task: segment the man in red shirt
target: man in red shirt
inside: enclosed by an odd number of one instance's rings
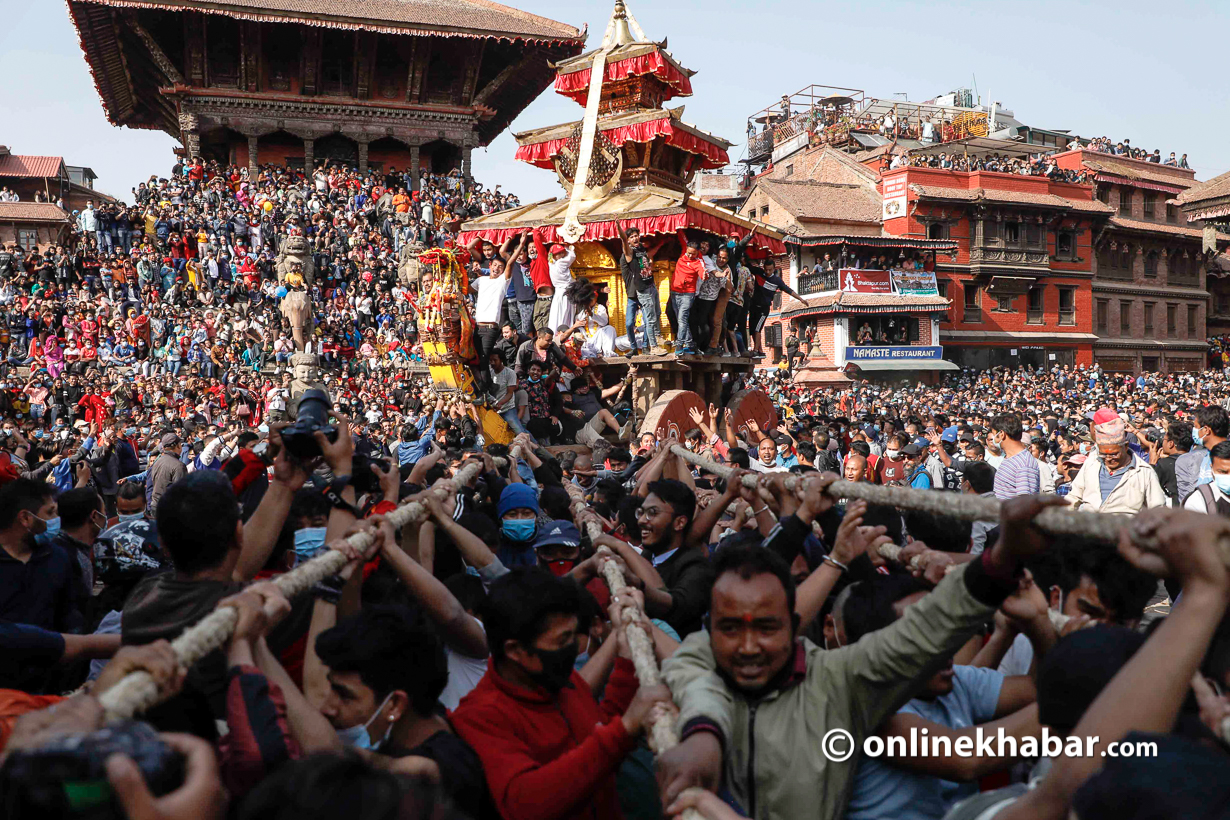
[[[536,296],[532,320],[532,327],[534,331],[546,327],[554,332],[557,328],[549,328],[550,310],[555,290],[549,274],[550,260],[543,242],[540,228],[534,228],[532,235],[533,242],[528,249],[529,259],[529,274],[535,290]]]
[[[495,804],[504,820],[618,820],[622,817],[615,786],[615,772],[635,745],[655,703],[671,704],[670,692],[663,686],[639,689],[622,632],[607,639],[618,639],[620,650],[600,704],[574,666],[578,651],[578,615],[581,611],[580,589],[573,581],[556,577],[541,567],[518,568],[494,581],[482,609],[491,654],[486,674],[451,715],[456,733],[479,754]]]
[[[700,255],[699,243],[688,239],[681,229],[678,235],[684,251],[676,263],[670,286],[671,291],[667,307],[667,314],[675,341],[675,351],[677,355],[694,355],[699,353],[692,338],[690,323],[690,314],[700,278],[704,275],[705,267]]]

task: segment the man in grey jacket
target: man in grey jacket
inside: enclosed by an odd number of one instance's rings
[[[1002,505],[999,541],[975,560],[961,565],[893,625],[864,637],[856,644],[826,651],[797,636],[793,586],[787,573],[741,565],[725,573],[719,556],[707,632],[692,633],[661,669],[680,709],[681,743],[658,758],[658,780],[666,806],[686,787],[697,785],[713,790],[721,782],[754,819],[811,817],[834,820],[844,813],[863,739],[910,698],[917,684],[940,668],[990,617],[1017,585],[1022,560],[1044,551],[1049,541],[1030,522],[1043,508],[1065,503],[1054,496],[1012,497]],[[757,554],[776,550],[775,535],[779,527],[790,542],[801,542],[813,519],[832,504],[822,487],[829,479],[808,476],[795,514],[785,514]]]
[[[146,476],[148,507],[151,517],[156,510],[158,501],[169,487],[187,474],[187,468],[178,455],[180,440],[178,433],[168,432],[163,435],[160,442],[162,452],[150,467]]]

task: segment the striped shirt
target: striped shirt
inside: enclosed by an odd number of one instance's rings
[[[994,481],[994,493],[997,499],[1003,500],[1022,495],[1040,493],[1040,474],[1038,462],[1026,448],[1012,457],[1005,458],[997,469]]]

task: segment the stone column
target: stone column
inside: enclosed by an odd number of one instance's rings
[[[368,170],[368,150],[369,146],[366,141],[360,141],[357,143],[358,157],[358,169],[360,174],[366,174]]]
[[[463,186],[465,191],[469,190],[471,186],[471,160],[472,146],[465,144],[462,150],[462,168]]]
[[[200,143],[199,120],[194,114],[182,113],[179,116],[179,123],[181,130],[182,141],[185,149],[186,159],[190,161],[200,155]]]
[[[303,139],[304,147],[304,173],[310,177],[314,169],[314,139],[310,138]]]
[[[420,153],[418,144],[409,146],[410,155],[411,177],[412,190],[415,191],[419,190],[420,180]]]
[[[249,168],[251,176],[255,177],[257,173],[258,161],[258,147],[259,137],[254,135],[249,135],[247,138],[248,142]]]

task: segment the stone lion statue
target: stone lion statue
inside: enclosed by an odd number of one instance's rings
[[[422,243],[416,241],[404,243],[398,254],[398,281],[403,287],[411,285],[420,286],[421,270],[418,258],[425,249]]]
[[[305,237],[297,235],[292,235],[285,238],[279,251],[275,266],[279,282],[285,282],[287,274],[291,272],[295,264],[300,265],[304,283],[308,288],[313,284],[315,270],[314,259]]]
[[[395,213],[395,207],[393,203],[393,194],[387,190],[377,201],[375,206],[378,216],[383,219],[388,217]]]

